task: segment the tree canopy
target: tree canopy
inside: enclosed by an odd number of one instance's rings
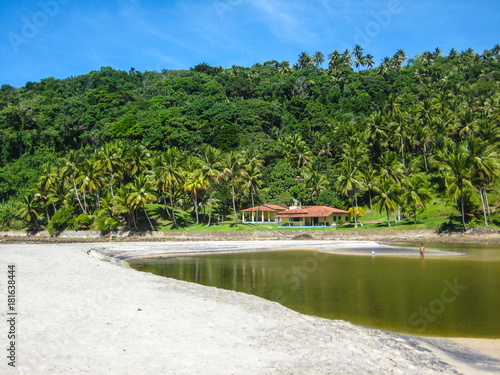
[[[128,226],[135,229],[140,216],[146,218],[149,228],[155,228],[145,209],[146,203],[164,204],[166,216],[175,221],[177,208],[192,209],[198,223],[202,211],[209,226],[212,213],[235,214],[238,209],[263,202],[289,204],[294,198],[304,204],[335,202],[344,207],[371,206],[373,194],[377,208],[388,216],[396,211],[417,220],[417,211],[431,202],[430,193],[457,200],[465,229],[467,197],[480,200],[485,226],[491,221],[491,208],[497,202],[490,202],[488,193],[498,188],[500,131],[500,57],[498,47],[479,54],[470,49],[445,55],[439,49],[409,58],[402,48],[375,67],[374,57],[357,44],[351,51],[300,53],[296,64],[274,60],[248,67],[215,68],[203,62],[189,70],[137,71],[133,68],[128,72],[107,67],[79,76],[62,79],[46,78],[19,88],[3,85],[0,92],[0,227],[42,229],[55,217],[87,215],[103,227]]]

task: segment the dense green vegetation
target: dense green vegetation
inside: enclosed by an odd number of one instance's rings
[[[160,229],[210,225],[230,216],[237,226],[236,211],[263,202],[290,205],[294,199],[304,204],[323,204],[356,211],[380,212],[387,225],[403,221],[416,224],[442,216],[459,218],[459,226],[499,224],[496,212],[500,201],[498,192],[500,129],[500,46],[479,55],[470,49],[459,53],[453,49],[445,57],[439,48],[408,59],[403,49],[374,68],[374,58],[357,45],[352,51],[333,51],[326,62],[323,53],[301,53],[296,65],[273,60],[247,68],[236,66],[226,69],[202,63],[189,70],[153,72],[119,71],[109,67],[63,80],[48,78],[16,88],[3,84],[0,93],[0,228],[60,231],[66,228],[112,230],[117,228]],[[430,206],[449,207],[451,201],[453,208],[430,214]],[[354,214],[354,227],[358,227],[363,219]],[[450,220],[449,229],[455,229],[457,221]]]

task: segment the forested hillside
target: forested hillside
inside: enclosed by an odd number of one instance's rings
[[[155,229],[157,224],[146,207],[154,209],[175,227],[186,225],[176,220],[180,212],[189,213],[188,223],[213,223],[220,214],[233,217],[237,210],[261,203],[291,204],[294,198],[303,204],[325,204],[341,208],[362,207],[383,213],[389,222],[397,220],[419,221],[418,213],[437,200],[456,202],[454,210],[463,229],[470,223],[497,224],[500,131],[500,49],[498,45],[479,54],[471,50],[443,54],[439,48],[409,59],[401,49],[375,67],[374,58],[357,45],[352,51],[334,51],[330,55],[301,53],[297,63],[269,61],[249,67],[221,68],[202,63],[189,70],[156,72],[122,71],[106,68],[63,80],[48,78],[16,88],[3,84],[0,93],[0,228],[58,231],[67,228],[111,230],[116,228]]]

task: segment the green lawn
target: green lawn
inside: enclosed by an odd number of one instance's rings
[[[371,230],[384,230],[392,228],[421,230],[422,229],[430,229],[437,230],[443,227],[461,229],[461,217],[453,201],[449,199],[434,199],[423,211],[419,211],[416,225],[412,218],[402,218],[401,222],[394,223],[394,215],[390,213],[391,226],[387,226],[387,218],[385,212],[380,213],[365,206],[365,214],[361,219],[363,225],[355,229],[353,223],[342,228],[300,228],[300,230],[326,231]],[[166,214],[164,206],[159,204],[150,204],[145,207],[157,231],[182,231],[205,232],[232,231],[261,231],[278,230],[278,224],[274,223],[256,224],[245,224],[239,223],[235,226],[232,216],[226,216],[224,223],[218,223],[216,215],[210,227],[206,228],[206,218],[200,214],[200,223],[197,224],[195,218],[188,212],[176,210],[176,219],[180,229],[176,229]],[[149,226],[143,214],[140,218],[140,230],[149,230]],[[476,227],[484,226],[483,222],[480,218],[476,220]],[[299,229],[297,228],[279,228],[284,231]],[[498,227],[491,222],[490,227]]]

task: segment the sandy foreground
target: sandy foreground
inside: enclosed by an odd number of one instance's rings
[[[388,374],[500,374],[500,358],[498,340],[453,340],[407,336],[357,326],[341,321],[335,321],[302,315],[280,305],[254,296],[165,278],[117,266],[124,260],[139,256],[166,256],[174,254],[213,251],[227,252],[243,250],[249,251],[279,248],[320,248],[324,251],[345,252],[347,247],[357,253],[391,254],[391,248],[371,242],[354,242],[350,243],[305,241],[298,244],[285,241],[232,242],[71,244],[0,244],[0,251],[0,349],[0,374]],[[16,296],[15,301],[15,367],[8,366],[11,342],[6,336],[13,331],[8,322],[8,265],[15,265]],[[443,254],[429,252],[428,256]]]

